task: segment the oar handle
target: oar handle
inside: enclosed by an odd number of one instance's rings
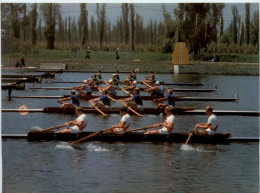
[[[195,128],[191,131],[193,132],[190,132],[188,137],[185,143],[185,144],[189,144],[188,143],[193,134],[196,130],[198,128],[194,127]]]
[[[60,125],[52,127],[45,129],[41,130],[41,132],[44,131],[52,130],[53,129],[61,127],[66,126],[66,124],[61,124],[63,125]]]
[[[104,116],[109,116],[106,114],[98,108],[95,106],[94,105],[91,101],[88,102],[99,112]]]
[[[102,133],[103,132],[105,132],[112,129],[113,128],[108,128],[102,131],[99,131],[97,132],[82,138],[74,142],[68,144],[74,145],[72,144],[75,144],[83,140],[86,140],[94,137]]]

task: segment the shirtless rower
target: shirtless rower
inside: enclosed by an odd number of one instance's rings
[[[75,111],[77,115],[78,116],[76,120],[72,121],[65,122],[66,126],[69,125],[73,125],[71,124],[75,125],[69,128],[66,128],[62,130],[55,132],[58,133],[80,133],[87,125],[87,117],[85,113],[83,112],[83,108],[81,107],[77,107],[75,110]]]
[[[107,95],[107,90],[103,89],[102,92],[102,96],[94,99],[89,100],[90,102],[94,102],[94,106],[98,107],[99,108],[104,108],[102,109],[106,108],[110,108],[111,105],[110,100]],[[102,104],[101,102],[102,100]]]
[[[69,96],[69,97],[57,100],[57,102],[61,103],[61,105],[62,103],[61,108],[69,107],[67,108],[74,108],[74,106],[80,106],[80,103],[78,98],[75,94],[75,91],[73,90],[70,91],[71,96]],[[64,101],[70,101],[68,100],[72,100],[72,104],[63,102]]]
[[[168,89],[167,92],[167,96],[159,99],[154,99],[153,102],[159,102],[167,100],[167,104],[163,103],[158,103],[155,108],[157,109],[162,108],[166,108],[164,107],[169,106],[173,109],[175,109],[175,101],[173,96],[173,92],[172,89]]]
[[[87,80],[84,80],[82,85],[77,86],[73,87],[73,89],[79,92],[78,96],[85,95],[91,95],[92,93],[92,92],[91,88],[87,82]]]
[[[145,79],[147,80],[143,81],[149,84],[152,84],[150,83],[154,84],[156,82],[154,73],[152,70],[150,76],[145,76]]]
[[[208,120],[207,123],[198,123],[196,124],[194,129],[197,130],[195,129],[199,128],[203,130],[199,130],[196,132],[194,133],[204,135],[214,135],[218,127],[218,123],[217,118],[215,114],[213,114],[213,107],[209,105],[205,108],[205,112],[208,116]]]
[[[126,132],[129,127],[130,127],[131,123],[130,117],[128,113],[128,108],[126,107],[121,107],[120,110],[120,114],[122,118],[121,119],[120,123],[112,126],[113,129],[110,131],[109,132],[118,134],[122,134]]]
[[[151,130],[144,133],[145,134],[170,134],[173,128],[175,119],[174,115],[172,113],[172,108],[170,106],[166,106],[164,110],[166,115],[166,119],[165,119],[164,123],[162,123],[154,124],[154,127],[164,127],[158,130]]]
[[[139,109],[144,107],[143,106],[142,97],[141,99],[139,88],[135,88],[137,89],[134,89],[134,95],[131,97],[123,99],[120,99],[120,101],[123,101],[128,102],[127,105],[132,108],[136,109],[139,108]]]
[[[159,85],[159,81],[156,81],[155,84],[155,86],[144,90],[147,92],[151,92],[151,96],[164,96],[164,91],[163,87]]]

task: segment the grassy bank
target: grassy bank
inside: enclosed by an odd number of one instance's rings
[[[46,58],[55,60],[56,59],[61,59],[84,60],[86,55],[86,51],[82,49],[70,49],[67,47],[52,50],[41,48],[36,48],[28,47],[23,49],[18,49],[18,52],[14,52],[7,54],[2,54],[2,58],[12,58],[17,60],[24,55],[26,59],[34,58],[39,59],[46,59]],[[240,54],[234,54],[224,53],[222,54],[217,54],[218,62],[225,62],[248,63],[259,63],[259,54],[252,55]],[[166,61],[171,62],[172,58],[172,54],[168,53],[164,53],[147,51],[142,52],[140,51],[136,51],[132,53],[132,60],[149,61]],[[114,61],[116,62],[115,58],[116,58],[115,52],[109,51],[99,51],[91,50],[90,56],[91,60],[103,60]],[[213,57],[213,54],[204,53],[199,56],[198,61],[211,61]],[[125,62],[129,61],[129,51],[120,51],[119,53],[120,57],[120,61],[124,61]],[[190,55],[190,61],[194,63],[194,61]]]

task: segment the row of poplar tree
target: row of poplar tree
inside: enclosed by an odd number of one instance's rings
[[[174,43],[177,42],[186,42],[190,51],[196,54],[212,42],[229,44],[232,43],[239,45],[246,44],[259,45],[259,11],[253,13],[253,17],[250,20],[250,3],[245,3],[245,21],[242,20],[243,13],[238,13],[237,6],[232,6],[232,20],[229,25],[224,29],[223,10],[226,4],[220,3],[193,3],[189,4],[179,3],[177,8],[174,9],[172,13],[166,11],[166,5],[162,4],[163,21],[151,20],[145,26],[143,17],[134,11],[138,4],[121,3],[121,15],[113,25],[106,14],[106,4],[96,4],[95,17],[92,15],[89,23],[87,4],[80,3],[80,16],[77,21],[69,16],[64,18],[62,17],[60,4],[47,3],[41,4],[32,4],[29,12],[27,13],[28,6],[22,3],[9,3],[5,4],[1,4],[2,29],[6,31],[7,36],[11,36],[26,41],[30,40],[33,45],[38,41],[46,41],[48,49],[55,49],[55,42],[80,42],[83,46],[90,42],[99,42],[101,50],[104,42],[124,42],[129,44],[130,30],[132,34],[132,40],[133,50],[135,44],[149,44],[160,47],[161,52],[172,52]]]

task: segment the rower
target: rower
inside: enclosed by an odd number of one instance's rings
[[[134,89],[134,95],[131,97],[123,99],[120,100],[122,101],[126,101],[126,102],[130,101],[134,101],[136,103],[130,102],[126,104],[129,106],[129,107],[137,109],[138,107],[138,109],[143,108],[143,104],[142,99],[140,95],[140,91],[139,88],[135,88],[137,89]]]
[[[154,84],[156,82],[154,73],[152,70],[150,76],[145,76],[145,80],[146,79],[144,82],[149,83],[153,83]]]
[[[98,73],[96,74],[99,81],[103,81],[102,80],[101,70],[98,70]]]
[[[134,71],[131,71],[131,73],[129,77],[129,80],[132,82],[137,80],[136,76]]]
[[[111,133],[120,134],[124,134],[130,126],[131,124],[130,115],[128,113],[128,108],[126,107],[121,107],[120,110],[120,114],[122,118],[121,119],[120,123],[112,126]],[[107,135],[107,132],[106,133]]]
[[[115,74],[114,73],[111,77],[111,79],[109,81],[111,80],[114,84],[114,85],[118,85],[119,83],[119,76]]]
[[[167,92],[167,96],[159,99],[154,99],[153,102],[159,102],[167,100],[167,104],[162,103],[158,103],[155,108],[157,109],[162,108],[166,108],[164,107],[169,106],[173,109],[175,109],[175,101],[173,96],[173,92],[172,89],[168,89]]]
[[[73,90],[70,91],[71,96],[69,96],[69,97],[57,100],[57,102],[61,103],[61,105],[62,103],[61,108],[66,108],[64,107],[70,108],[74,108],[74,106],[80,106],[80,103],[78,98],[75,94],[75,91]],[[68,103],[64,103],[61,101],[70,101],[68,100],[72,100],[72,104]]]
[[[66,128],[62,130],[55,132],[58,133],[78,133],[82,132],[82,131],[87,125],[87,117],[85,113],[84,112],[82,107],[77,107],[75,110],[75,111],[77,115],[78,116],[76,120],[72,121],[65,122],[66,126],[69,125],[73,125],[71,124],[75,125],[69,128]]]
[[[105,89],[106,91],[107,89],[107,93],[108,91],[111,96],[116,96],[117,94],[115,85],[114,85],[112,80],[109,80],[108,85]]]
[[[164,96],[164,90],[162,86],[159,86],[159,81],[156,81],[155,84],[155,86],[144,90],[147,92],[152,92],[151,96]]]
[[[87,80],[87,82],[89,86],[94,87],[95,85],[94,79],[90,78]]]
[[[162,123],[154,124],[154,127],[162,127],[160,126],[164,127],[158,130],[153,130],[145,132],[144,134],[170,134],[173,128],[175,119],[174,115],[172,113],[172,108],[170,106],[166,106],[164,110],[166,115],[166,119],[165,119],[164,123]]]
[[[102,96],[88,101],[93,102],[94,102],[94,106],[98,107],[99,108],[110,108],[111,105],[110,100],[107,95],[107,91],[108,90],[104,89],[102,91]],[[101,100],[102,102],[102,103],[100,102]]]
[[[214,135],[218,127],[218,123],[217,118],[215,114],[213,114],[213,107],[209,105],[205,108],[205,112],[208,116],[208,120],[207,123],[197,123],[194,128],[196,132],[197,127],[198,128],[202,129],[203,130],[199,130],[195,133],[197,134],[206,135]]]
[[[119,75],[119,71],[117,70],[115,74],[114,73],[116,80],[117,78],[118,83],[120,80]]]
[[[126,90],[133,91],[136,87],[137,89],[137,81],[132,81],[134,82],[131,82],[129,86],[122,87]]]
[[[92,94],[92,90],[88,83],[87,84],[87,80],[84,80],[82,85],[73,87],[73,89],[79,92],[78,96],[85,95],[90,95]]]

